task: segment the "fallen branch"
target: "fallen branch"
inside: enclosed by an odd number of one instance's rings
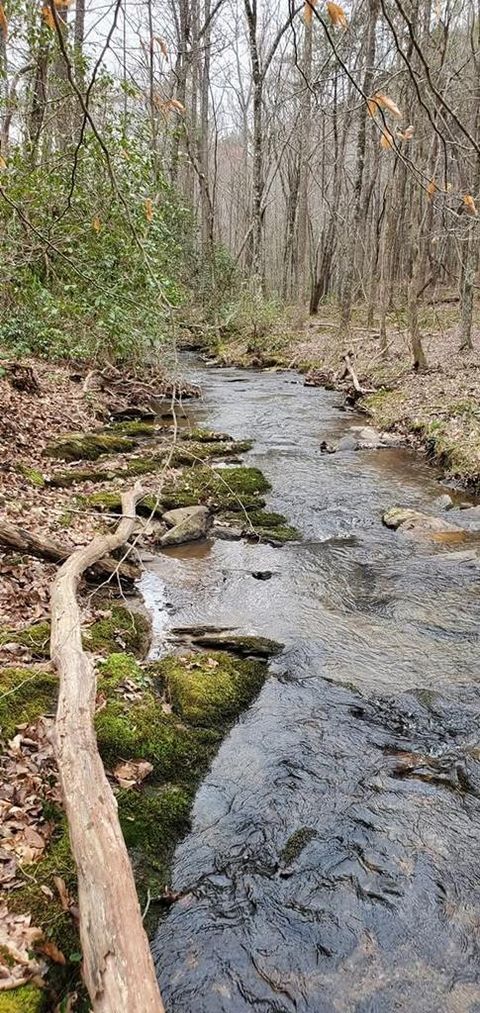
[[[361,386],[358,380],[351,358],[351,353],[346,353],[343,357],[345,364],[345,371],[344,376],[348,375],[351,379],[354,392],[353,400],[356,400],[361,397],[373,392],[373,388],[366,388]]]
[[[98,751],[93,721],[95,712],[96,680],[94,665],[82,647],[80,616],[76,593],[81,576],[105,555],[122,546],[133,533],[136,504],[144,493],[138,485],[122,495],[123,518],[114,532],[96,536],[87,546],[75,550],[61,567],[53,584],[51,600],[52,627],[51,636],[51,658],[59,677],[59,696],[55,730],[55,750],[68,822],[73,855],[77,866],[80,918],[80,933],[84,958],[83,973],[95,1013],[163,1013],[164,1009],[159,992],[148,942],[144,929],[131,866],[118,819],[117,806]]]
[[[32,555],[48,561],[63,563],[72,552],[71,548],[42,537],[2,520],[0,524],[0,544],[27,554]],[[132,563],[126,562],[120,562],[107,554],[86,568],[89,574],[96,579],[104,579],[118,574],[119,578],[130,584],[140,576],[140,569]]]

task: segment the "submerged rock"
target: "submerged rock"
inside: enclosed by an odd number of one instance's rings
[[[205,538],[208,529],[211,523],[211,517],[208,509],[204,506],[192,507],[169,511],[163,516],[167,523],[171,523],[172,517],[182,515],[176,524],[174,520],[174,526],[161,537],[158,544],[163,547],[182,544],[188,542]]]
[[[331,448],[326,445],[321,445],[321,449],[328,452],[332,452],[332,449],[343,450],[382,449],[401,446],[403,442],[401,438],[396,435],[379,431],[370,426],[352,426],[351,431],[338,441],[337,448]]]
[[[384,513],[382,518],[384,525],[395,530],[399,529],[431,537],[451,534],[459,538],[463,537],[465,533],[462,528],[444,518],[426,514],[416,510],[397,506],[391,508]]]
[[[451,497],[448,493],[444,493],[436,498],[433,502],[432,505],[435,509],[448,510],[452,509],[455,506]]]
[[[224,524],[214,524],[212,531],[213,536],[222,540],[233,541],[241,540],[243,533],[242,529]]]

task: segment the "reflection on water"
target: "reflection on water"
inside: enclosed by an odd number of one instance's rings
[[[194,415],[200,423],[257,441],[248,458],[265,472],[274,486],[269,502],[304,533],[304,541],[277,549],[262,545],[216,541],[163,552],[144,579],[148,599],[173,603],[172,625],[216,624],[275,637],[287,644],[259,698],[224,743],[195,801],[192,832],[177,851],[173,888],[185,894],[159,928],[155,946],[159,978],[169,1013],[315,1011],[480,1011],[479,925],[480,721],[478,630],[478,557],[475,543],[416,542],[382,527],[381,512],[395,503],[427,510],[441,492],[434,471],[405,449],[321,454],[320,441],[335,442],[358,420],[337,410],[337,395],[293,384],[289,374],[221,372],[199,372],[206,398]],[[272,579],[262,583],[251,576],[257,570],[272,570]],[[157,620],[158,650],[167,622]]]

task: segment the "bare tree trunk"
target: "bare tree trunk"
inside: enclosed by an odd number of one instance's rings
[[[55,732],[55,749],[68,823],[73,855],[77,864],[80,919],[84,977],[95,1013],[164,1013],[147,938],[143,925],[131,866],[119,822],[116,802],[99,756],[93,722],[95,710],[96,678],[93,662],[82,650],[80,615],[76,594],[79,581],[84,571],[95,564],[103,555],[122,546],[134,530],[136,504],[143,491],[137,487],[122,496],[123,519],[114,533],[95,537],[90,544],[73,552],[59,571],[52,588],[51,607],[52,620],[51,658],[59,677],[59,696]]]
[[[304,26],[304,45],[303,56],[304,94],[302,98],[300,121],[299,152],[299,185],[296,254],[297,266],[297,301],[303,304],[306,296],[309,277],[308,220],[309,155],[309,146],[311,130],[311,114],[312,98],[311,85],[312,63],[312,43],[313,35],[311,18],[306,18]]]
[[[264,81],[261,68],[257,37],[257,0],[244,0],[248,29],[253,88],[253,150],[252,185],[252,271],[257,283],[263,288],[264,276],[263,249],[263,223],[262,202],[264,187],[263,158],[263,135],[262,131],[263,109],[263,85]]]
[[[206,257],[210,260],[213,248],[213,232],[214,226],[212,201],[210,191],[209,127],[210,60],[211,56],[211,30],[210,26],[211,4],[210,0],[205,0],[204,7],[204,24],[207,26],[202,36],[203,56],[200,86],[200,126],[198,150],[200,199],[201,203],[201,239],[202,249]]]
[[[346,262],[342,297],[341,314],[341,330],[344,337],[348,334],[350,327],[353,296],[353,290],[355,266],[355,246],[364,222],[363,184],[365,166],[367,110],[366,104],[361,104],[357,143],[354,190],[354,208],[353,221],[347,245]],[[368,97],[371,93],[374,77],[374,69],[376,49],[376,27],[379,10],[379,0],[370,0],[367,32],[365,46],[365,72],[363,77],[362,88],[363,94]]]

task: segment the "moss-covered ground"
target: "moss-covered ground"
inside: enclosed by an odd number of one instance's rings
[[[152,772],[146,781],[136,787],[116,789],[120,821],[132,861],[141,905],[149,904],[147,927],[154,929],[160,915],[175,846],[188,829],[192,798],[227,730],[262,687],[267,671],[265,662],[238,659],[224,652],[199,653],[168,657],[153,663],[142,663],[132,654],[117,650],[98,664],[98,692],[103,701],[95,722],[100,751],[107,770],[112,771],[119,761],[146,759],[152,764]],[[52,805],[44,815],[55,824],[50,844],[41,860],[21,870],[22,885],[8,896],[11,911],[32,914],[32,924],[42,926],[45,940],[56,944],[66,958],[65,966],[54,964],[48,978],[49,993],[25,987],[9,993],[0,1013],[28,1013],[52,1008],[77,980],[80,952],[76,921],[62,905],[54,878],[61,877],[70,895],[75,898],[75,870],[70,851],[68,832],[62,812]],[[34,669],[4,669],[0,671],[0,693],[14,692],[10,698],[4,697],[4,710],[0,710],[3,737],[12,735],[19,723],[31,722],[56,706],[56,679],[52,674]]]

